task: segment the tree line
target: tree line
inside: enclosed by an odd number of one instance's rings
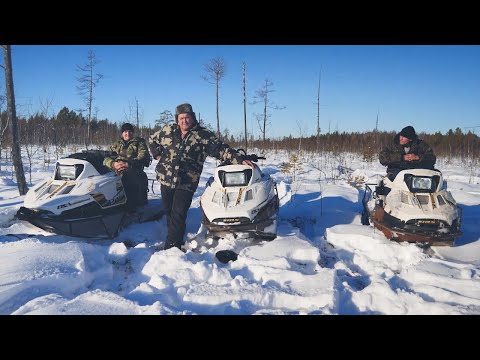
[[[316,152],[320,151],[336,153],[348,152],[361,155],[367,161],[378,158],[378,152],[385,146],[391,142],[396,132],[377,131],[363,132],[335,132],[304,137],[291,135],[277,138],[267,138],[263,132],[257,139],[250,135],[246,142],[243,134],[236,136],[230,133],[229,129],[225,128],[220,134],[221,139],[236,148],[243,148],[248,142],[248,149],[254,148],[263,151],[279,150]],[[31,116],[18,118],[18,126],[20,142],[22,147],[37,145],[44,148],[49,147],[60,149],[73,145],[78,145],[81,149],[85,143],[87,120],[83,115],[64,106],[56,115],[49,117],[42,113],[37,113]],[[419,137],[427,142],[433,149],[437,156],[448,158],[478,158],[480,154],[480,137],[470,131],[465,133],[459,128],[449,130],[446,134],[438,132],[432,134],[420,133]],[[97,119],[93,117],[90,121],[90,139],[92,146],[99,148],[109,145],[119,138],[121,124],[105,119]],[[0,152],[11,146],[12,142],[10,133],[1,131],[7,125],[7,114],[4,110],[0,115]],[[147,139],[165,123],[173,121],[173,116],[169,116],[163,121],[157,121],[154,126],[141,126],[134,134]],[[203,125],[212,130],[210,125],[201,120]]]
[[[347,132],[335,132],[324,134],[319,134],[317,143],[317,135],[312,135],[306,138],[289,136],[276,139],[250,139],[249,146],[264,150],[294,150],[312,152],[321,151],[335,153],[350,153],[362,155],[364,160],[371,161],[378,158],[378,154],[382,148],[391,143],[397,132],[391,131]],[[436,132],[432,134],[422,133],[418,133],[419,137],[427,142],[432,148],[437,156],[448,159],[455,158],[468,159],[480,159],[480,137],[470,131],[464,133],[458,126],[455,130],[451,129],[444,134],[440,132]],[[234,144],[241,144],[236,138]]]

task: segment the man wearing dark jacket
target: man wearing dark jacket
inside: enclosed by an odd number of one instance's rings
[[[184,103],[176,107],[175,117],[176,123],[166,125],[150,137],[149,142],[150,150],[154,159],[159,160],[156,169],[158,179],[161,185],[161,195],[167,218],[168,233],[164,248],[168,249],[175,246],[180,249],[184,243],[183,239],[186,226],[187,213],[192,201],[193,195],[197,188],[206,158],[211,156],[224,161],[230,160],[234,164],[242,163],[254,167],[253,163],[248,160],[243,161],[242,157],[233,149],[216,137],[214,133],[199,125],[191,105]]]
[[[382,165],[387,166],[387,173],[392,182],[398,172],[405,169],[420,168],[433,169],[436,161],[436,157],[431,147],[424,141],[418,138],[414,128],[411,125],[404,128],[394,137],[393,142],[382,150],[379,155],[379,160]]]
[[[132,124],[128,123],[124,123],[121,128],[121,138],[110,146],[110,150],[117,154],[110,157],[106,157],[103,162],[105,166],[111,169],[122,177],[122,181],[127,198],[127,207],[132,210],[139,206],[147,205],[148,179],[144,171],[144,167],[150,166],[150,156],[146,140],[140,137],[134,137],[134,128]]]

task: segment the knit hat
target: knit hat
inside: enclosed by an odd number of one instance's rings
[[[134,132],[134,128],[132,124],[128,123],[124,123],[121,128],[121,131],[122,133],[126,131],[130,131]]]
[[[411,140],[414,140],[417,136],[415,130],[412,126],[406,126],[408,127],[404,127],[399,134],[400,135]]]
[[[192,107],[191,104],[187,103],[186,103],[179,105],[176,107],[175,118],[176,123],[178,120],[178,115],[185,113],[187,113],[191,115],[194,121],[196,121],[196,117]]]

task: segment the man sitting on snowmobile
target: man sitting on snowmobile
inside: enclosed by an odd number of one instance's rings
[[[392,143],[380,151],[379,160],[382,165],[387,166],[387,175],[389,179],[393,181],[396,176],[401,170],[408,169],[418,168],[433,169],[436,161],[436,157],[431,147],[424,141],[418,138],[414,128],[411,126],[407,126],[400,131],[394,138]]]
[[[216,137],[214,133],[201,126],[198,122],[190,104],[184,103],[176,107],[175,117],[176,123],[166,125],[150,137],[149,142],[150,150],[154,159],[159,160],[156,168],[157,178],[161,184],[161,193],[162,201],[167,217],[167,223],[168,233],[164,249],[175,247],[181,249],[186,225],[187,213],[192,201],[193,195],[197,188],[206,158],[211,156],[224,161],[230,160],[234,164],[242,163],[252,167],[256,166],[249,160],[243,160],[240,154]]]
[[[110,146],[110,150],[118,155],[105,158],[103,164],[114,171],[122,177],[122,181],[127,198],[127,207],[132,210],[139,206],[147,205],[148,178],[143,169],[150,165],[150,156],[146,140],[140,137],[134,137],[134,128],[132,124],[128,123],[124,123],[121,128],[121,138]]]

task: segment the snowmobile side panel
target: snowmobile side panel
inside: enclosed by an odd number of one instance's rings
[[[90,238],[113,238],[117,233],[125,213],[125,211],[99,216],[74,219],[66,219],[61,216],[49,216],[38,211],[33,211],[22,206],[17,213],[17,219],[27,221],[36,226],[42,229],[53,233],[71,236]]]

